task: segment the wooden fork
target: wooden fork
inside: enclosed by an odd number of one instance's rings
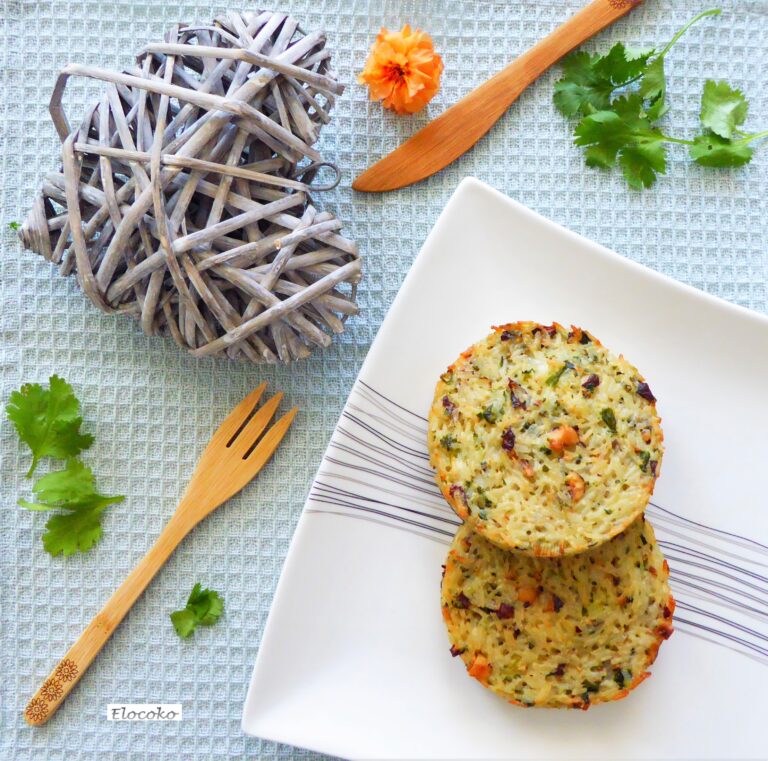
[[[25,708],[24,714],[28,723],[37,726],[44,724],[53,714],[76,684],[129,610],[174,550],[193,527],[252,480],[269,459],[289,428],[297,411],[295,407],[285,414],[259,439],[273,416],[283,395],[279,392],[257,409],[258,403],[266,387],[264,382],[246,397],[229,415],[214,434],[206,448],[173,515],[152,547],[110,598],[48,677]]]

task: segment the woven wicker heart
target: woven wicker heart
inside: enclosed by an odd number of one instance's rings
[[[20,232],[25,245],[59,266],[63,275],[74,273],[84,293],[102,310],[134,315],[147,335],[166,334],[197,356],[222,354],[262,362],[289,361],[306,356],[314,346],[328,346],[332,334],[342,332],[346,318],[358,311],[354,298],[362,267],[355,244],[338,234],[342,224],[332,214],[314,209],[309,192],[332,188],[311,185],[324,163],[313,146],[342,87],[331,72],[323,33],[303,33],[295,20],[282,14],[265,12],[220,16],[209,26],[176,26],[166,36],[166,43],[149,45],[139,54],[135,69],[120,73],[76,64],[67,66],[59,77],[51,101],[51,114],[62,142],[62,169],[46,176],[41,192]],[[104,95],[89,110],[79,129],[71,130],[60,103],[68,77],[83,76],[105,82]]]

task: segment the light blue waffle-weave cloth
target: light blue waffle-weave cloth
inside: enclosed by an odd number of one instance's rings
[[[386,195],[352,194],[352,177],[551,30],[582,3],[578,0],[498,0],[494,2],[284,0],[281,9],[296,14],[305,29],[326,28],[337,74],[349,85],[320,141],[323,154],[343,169],[343,183],[319,201],[340,217],[365,258],[359,315],[332,347],[291,368],[265,368],[186,356],[172,342],[144,337],[134,321],[101,315],[68,280],[37,256],[22,250],[7,223],[23,220],[46,172],[58,165],[59,144],[46,109],[57,71],[70,60],[119,69],[131,63],[136,52],[176,21],[205,21],[228,7],[189,3],[4,0],[0,17],[0,300],[0,355],[2,400],[24,381],[44,381],[55,371],[74,384],[96,444],[87,456],[106,492],[128,494],[127,502],[106,512],[104,537],[94,551],[65,559],[47,556],[40,541],[44,517],[15,507],[17,498],[30,492],[23,475],[29,462],[8,423],[1,425],[0,635],[2,718],[0,757],[11,760],[119,758],[153,761],[224,758],[306,758],[314,754],[245,737],[239,728],[242,703],[279,573],[308,488],[349,390],[374,335],[430,227],[462,176],[474,175],[553,220],[657,270],[736,303],[765,312],[768,306],[768,146],[742,171],[710,171],[691,164],[680,147],[670,150],[669,173],[651,191],[631,191],[619,175],[588,170],[571,140],[571,125],[554,110],[551,99],[556,70],[542,76],[472,151],[425,183]],[[56,717],[41,729],[28,728],[21,715],[25,702],[161,530],[213,428],[242,396],[262,379],[283,390],[302,412],[272,463],[247,490],[193,531],[133,609]],[[669,57],[670,132],[693,135],[704,79],[721,77],[742,88],[750,100],[749,127],[768,129],[768,0],[727,0],[722,16],[699,23],[680,42]],[[406,22],[429,30],[446,63],[442,89],[424,114],[402,119],[371,103],[354,79],[379,28]],[[588,49],[604,49],[615,39],[642,46],[664,42],[688,19],[707,6],[688,1],[650,0],[589,44]],[[181,642],[167,619],[198,580],[222,592],[227,608],[221,623]],[[108,702],[182,702],[182,722],[107,722]],[[98,90],[73,81],[66,107],[77,116]]]

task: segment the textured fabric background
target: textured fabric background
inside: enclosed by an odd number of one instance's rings
[[[14,506],[31,485],[22,478],[29,461],[6,421],[0,427],[2,519],[0,542],[2,708],[0,754],[5,759],[200,759],[233,757],[304,758],[312,754],[244,737],[239,729],[242,701],[282,563],[313,475],[358,368],[410,264],[443,205],[463,175],[475,175],[545,215],[625,255],[721,297],[761,311],[767,311],[768,145],[745,170],[710,171],[690,164],[681,149],[671,151],[669,176],[645,193],[630,191],[619,176],[587,170],[570,140],[571,127],[551,106],[553,71],[528,91],[475,150],[423,184],[379,197],[352,194],[351,177],[551,29],[581,4],[581,0],[499,0],[492,2],[282,0],[307,29],[326,28],[339,77],[349,85],[321,139],[324,155],[344,169],[341,186],[318,201],[338,214],[366,258],[360,313],[332,348],[292,368],[266,368],[186,357],[172,342],[145,338],[132,320],[103,316],[83,298],[72,279],[62,279],[40,258],[21,249],[7,223],[23,220],[44,173],[57,163],[58,143],[46,109],[56,73],[69,60],[120,68],[148,41],[157,40],[171,21],[205,21],[227,7],[190,3],[3,0],[0,22],[0,226],[2,399],[25,381],[44,381],[55,371],[74,384],[96,443],[86,457],[106,492],[127,494],[127,502],[106,512],[104,537],[93,552],[65,559],[47,556],[40,541],[45,518]],[[39,729],[27,728],[21,714],[27,699],[162,529],[211,430],[236,401],[263,378],[282,391],[302,412],[272,463],[248,489],[195,530],[148,589],[53,721]],[[751,102],[749,127],[768,128],[768,0],[726,0],[723,15],[697,25],[672,52],[668,66],[674,133],[693,133],[703,79],[717,76],[743,88]],[[399,118],[370,103],[354,78],[379,27],[408,21],[431,31],[446,64],[443,88],[426,113],[412,119]],[[651,0],[589,45],[603,48],[616,38],[642,45],[666,41],[683,22],[706,6],[692,1]],[[197,580],[222,592],[227,605],[222,622],[184,642],[177,638],[168,619]],[[183,702],[185,719],[179,723],[112,723],[104,720],[107,702]],[[75,82],[67,106],[78,118],[94,91]]]

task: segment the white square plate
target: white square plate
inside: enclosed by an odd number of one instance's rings
[[[290,548],[253,673],[243,713],[243,729],[247,733],[340,756],[358,758],[765,758],[768,752],[765,724],[768,707],[768,512],[764,464],[768,451],[768,319],[661,276],[559,227],[477,181],[465,179],[447,205],[411,269],[369,353],[321,465]],[[491,325],[525,319],[583,326],[636,364],[651,383],[664,421],[667,448],[662,475],[648,513],[669,560],[677,603],[675,636],[662,646],[652,677],[623,701],[593,707],[589,712],[523,709],[506,704],[467,676],[460,660],[451,658],[438,603],[442,564],[456,521],[434,485],[426,456],[425,418],[438,376],[460,351],[486,334]]]

